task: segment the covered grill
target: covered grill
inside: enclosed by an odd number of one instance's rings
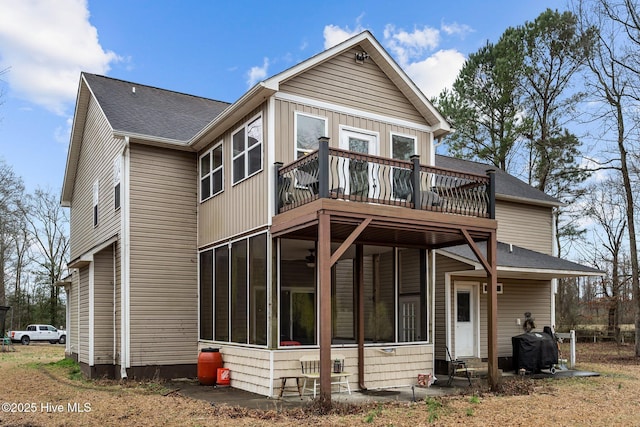
[[[558,348],[555,340],[552,335],[547,333],[531,332],[512,337],[513,359],[513,368],[517,374],[522,368],[528,373],[534,374],[539,372],[543,369],[548,369],[553,370],[554,366],[558,363]]]

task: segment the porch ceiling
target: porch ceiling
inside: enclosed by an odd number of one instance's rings
[[[318,213],[323,212],[331,216],[331,240],[340,242],[345,240],[364,219],[371,218],[371,222],[354,242],[370,245],[430,248],[440,248],[467,243],[461,231],[466,229],[473,239],[479,241],[488,240],[491,232],[495,232],[497,224],[494,220],[410,209],[402,207],[369,204],[329,199],[320,199],[278,215],[274,216],[271,231],[274,236],[308,240],[318,240]]]

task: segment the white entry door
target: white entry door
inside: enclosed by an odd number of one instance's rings
[[[373,165],[366,161],[353,160],[344,162],[342,169],[342,174],[345,179],[345,194],[359,195],[363,197],[378,198],[380,193],[380,184]],[[341,129],[340,134],[340,148],[354,152],[372,155],[378,155],[378,135],[354,130]]]
[[[474,357],[478,355],[476,353],[477,343],[476,339],[478,316],[476,304],[477,298],[478,286],[470,284],[456,284],[455,289],[454,313],[455,327],[455,357]]]

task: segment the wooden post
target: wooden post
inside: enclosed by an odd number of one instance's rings
[[[365,321],[364,310],[364,250],[362,244],[357,244],[356,247],[355,270],[356,291],[357,299],[357,333],[358,357],[358,382],[360,390],[366,390],[364,383],[364,340],[365,330],[364,325]]]
[[[487,306],[488,336],[487,340],[488,354],[488,379],[491,390],[496,391],[499,383],[498,366],[498,352],[497,309],[497,243],[496,232],[492,232],[490,238],[487,242],[487,262],[490,268],[487,272],[487,288]]]
[[[283,162],[274,162],[275,188],[275,210],[274,215],[278,215],[282,202],[281,191],[282,183],[282,179],[280,176],[280,170],[283,166]]]
[[[318,141],[319,145],[318,154],[318,194],[319,198],[329,198],[329,152],[328,148],[329,144],[329,137],[320,137]]]
[[[489,178],[489,185],[487,190],[488,192],[488,205],[487,214],[490,219],[495,219],[495,185],[496,187],[495,175],[496,171],[494,169],[490,169],[486,171]]]
[[[318,215],[318,248],[317,261],[318,277],[319,299],[320,359],[320,404],[322,409],[328,412],[331,407],[331,332],[332,328],[331,287],[331,266],[330,262],[331,254],[331,242],[330,215],[321,210]]]
[[[419,155],[415,154],[410,157],[413,167],[411,176],[412,182],[412,196],[414,205],[413,209],[421,209],[422,205],[421,194],[420,164],[420,159]]]

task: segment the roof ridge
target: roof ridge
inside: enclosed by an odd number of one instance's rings
[[[205,100],[222,103],[229,105],[233,104],[227,101],[223,101],[211,98],[174,90],[162,88],[155,86],[135,82],[118,78],[86,72],[82,72],[81,74],[86,76],[90,76],[107,79],[112,81],[124,83],[133,85],[136,87],[144,87],[157,90],[195,98]]]

